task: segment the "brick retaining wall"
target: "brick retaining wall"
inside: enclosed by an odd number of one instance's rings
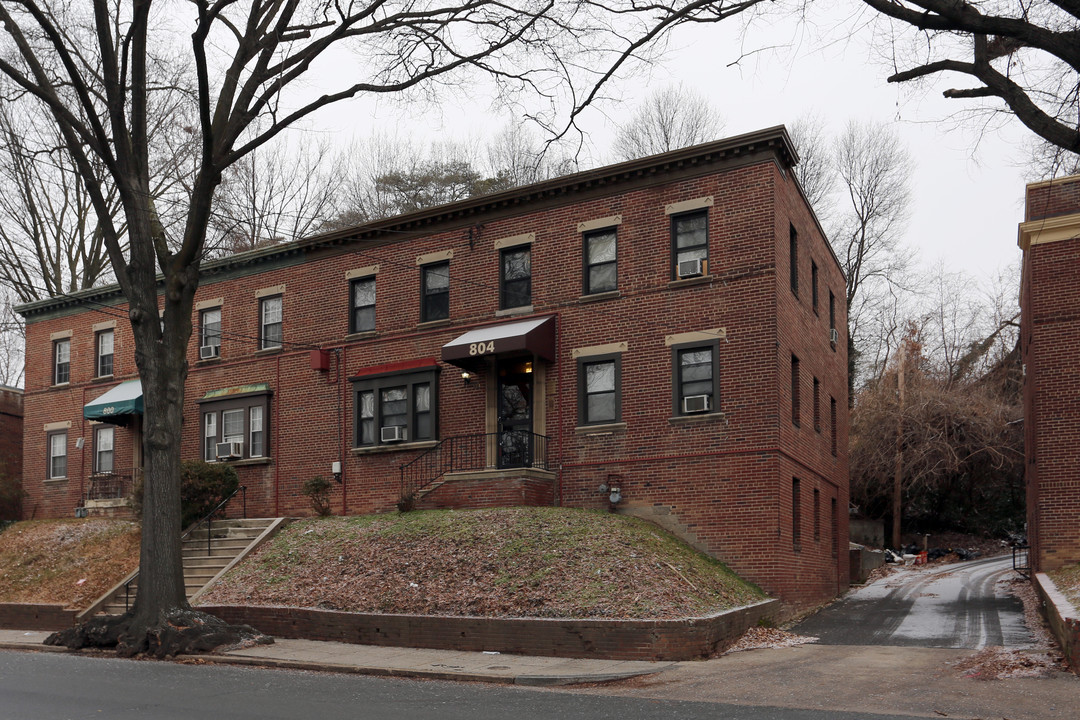
[[[74,609],[65,609],[62,605],[42,604],[0,603],[0,628],[9,629],[49,631],[62,630],[71,627],[75,624],[75,617],[78,611]]]
[[[1057,588],[1051,579],[1044,573],[1034,573],[1034,586],[1043,603],[1043,610],[1052,631],[1062,648],[1063,654],[1074,673],[1080,674],[1080,614]]]
[[[283,607],[203,606],[198,608],[232,623],[244,623],[274,636],[383,646],[418,647],[467,651],[486,651],[547,656],[638,660],[687,660],[707,657],[728,647],[747,629],[763,618],[774,617],[780,610],[779,600],[770,600],[707,617],[673,620],[618,620],[499,618],[367,614]]]

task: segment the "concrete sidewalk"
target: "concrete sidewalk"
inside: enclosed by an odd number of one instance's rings
[[[195,656],[181,656],[176,659],[243,665],[388,676],[475,681],[532,686],[552,686],[611,681],[660,672],[673,667],[674,663],[658,662],[576,659],[430,649],[385,647],[294,639],[275,639],[275,644]],[[43,640],[51,633],[42,631],[0,630],[0,649],[38,650],[67,652],[66,649],[42,645]]]

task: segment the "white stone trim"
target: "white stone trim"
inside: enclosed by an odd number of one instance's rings
[[[380,270],[380,266],[377,264],[346,271],[346,279],[350,280],[369,277],[377,275]]]
[[[618,226],[622,223],[622,215],[614,215],[578,223],[577,228],[578,233],[583,233],[595,230]]]
[[[696,331],[674,334],[665,336],[665,345],[669,347],[686,343],[705,342],[710,342],[718,340],[726,340],[726,332],[725,328],[716,328],[702,331]]]
[[[683,201],[666,205],[664,214],[671,215],[713,206],[714,202],[714,198],[712,195]]]
[[[494,241],[494,249],[497,250],[535,243],[535,233],[527,233],[501,238]]]
[[[429,253],[417,256],[416,261],[417,266],[421,266],[437,262],[447,261],[453,259],[453,250],[446,250],[437,252]]]
[[[628,342],[617,342],[587,347],[576,348],[571,351],[572,358],[576,358],[628,352]]]
[[[284,295],[287,286],[284,284],[277,285],[260,289],[255,291],[255,297],[260,298],[279,295]]]

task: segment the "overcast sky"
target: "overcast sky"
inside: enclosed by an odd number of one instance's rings
[[[885,83],[890,69],[881,59],[889,49],[874,39],[872,13],[856,0],[839,0],[807,23],[798,24],[791,18],[774,18],[746,32],[738,21],[681,30],[671,38],[661,64],[617,83],[610,91],[623,102],[608,102],[583,118],[593,166],[607,160],[614,124],[633,111],[635,104],[659,86],[681,83],[705,96],[723,114],[726,136],[791,122],[807,112],[819,115],[833,134],[839,132],[851,119],[885,121],[895,128],[915,159],[912,214],[904,240],[927,268],[942,262],[949,271],[963,271],[981,284],[1019,259],[1015,233],[1022,216],[1026,153],[1023,146],[1031,134],[1015,121],[982,132],[973,122],[959,123],[949,116],[970,106],[940,97],[944,88],[967,85],[962,79],[943,79],[916,89]],[[439,107],[395,106],[379,99],[354,101],[321,118],[334,132],[363,139],[388,128],[420,138],[487,139],[511,119],[486,111],[475,95],[469,98],[441,97]],[[743,49],[773,47],[777,49],[743,56]]]

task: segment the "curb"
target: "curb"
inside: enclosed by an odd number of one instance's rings
[[[178,655],[173,659],[178,662],[193,664],[219,664],[339,673],[387,677],[475,682],[536,687],[547,687],[591,683],[602,683],[655,674],[674,666],[670,664],[645,671],[635,671],[586,675],[551,676],[547,675],[492,675],[476,673],[362,666],[325,662],[301,661],[216,654],[202,655]]]
[[[0,642],[0,650],[19,650],[37,652],[79,652],[77,651],[72,651],[65,647],[45,645],[41,643],[20,643]]]

